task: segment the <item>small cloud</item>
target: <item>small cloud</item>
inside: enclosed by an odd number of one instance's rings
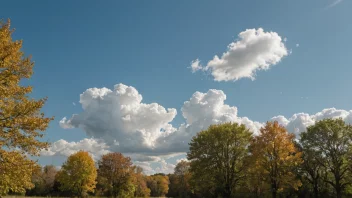
[[[227,50],[219,56],[215,55],[212,60],[208,61],[206,65],[201,65],[199,59],[197,59],[191,62],[191,68],[193,73],[199,70],[207,71],[211,74],[215,81],[236,81],[242,78],[248,78],[254,81],[257,71],[268,70],[274,65],[278,64],[283,58],[289,54],[284,42],[287,38],[282,38],[278,33],[270,31],[266,32],[261,28],[257,29],[247,29],[238,34],[238,39],[228,45]]]
[[[334,0],[334,2],[327,6],[326,9],[332,8],[333,7],[341,3],[343,0]]]
[[[197,59],[191,62],[191,64],[192,73],[193,73],[199,70],[203,69],[203,68],[200,64],[200,63],[199,59]]]
[[[76,103],[74,102],[71,103],[75,106],[76,106]]]
[[[287,42],[287,38],[286,37],[282,40],[285,42]]]
[[[296,46],[297,47],[299,47],[301,45],[297,43]]]

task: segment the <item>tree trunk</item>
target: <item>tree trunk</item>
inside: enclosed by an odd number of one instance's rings
[[[230,198],[231,196],[231,189],[229,184],[226,184],[225,187],[223,195],[224,193],[224,197],[226,197]]]
[[[340,186],[339,186],[337,187],[336,188],[336,197],[338,198],[342,198],[342,195]]]
[[[272,183],[271,187],[272,185],[272,198],[276,198],[277,196],[277,189],[276,182],[274,183]]]
[[[314,182],[314,196],[315,198],[319,198],[319,195],[318,186],[317,182]]]

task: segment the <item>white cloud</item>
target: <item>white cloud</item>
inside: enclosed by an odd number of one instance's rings
[[[202,69],[202,65],[201,67],[199,59],[197,59],[191,62],[191,68],[193,73],[197,71]]]
[[[52,143],[48,150],[42,150],[40,154],[43,156],[50,156],[59,155],[68,157],[69,156],[81,150],[82,150],[86,151],[90,153],[94,159],[98,159],[100,156],[110,152],[109,147],[104,141],[96,139],[90,139],[86,138],[77,142],[66,142],[68,141],[62,139]]]
[[[76,106],[76,103],[74,102],[72,102],[73,106]]]
[[[148,104],[142,103],[142,97],[134,87],[130,87],[122,84],[117,84],[113,90],[105,88],[100,89],[96,88],[87,89],[84,93],[80,95],[80,102],[84,111],[80,114],[74,115],[68,120],[64,117],[60,122],[60,126],[64,128],[80,128],[84,130],[89,137],[99,138],[104,139],[107,144],[121,152],[138,152],[152,150],[154,149],[156,140],[161,136],[173,132],[175,129],[169,124],[177,114],[176,109],[171,108],[167,109],[155,103]]]
[[[326,7],[326,9],[333,7],[341,3],[343,0],[334,0],[331,4]]]
[[[301,45],[297,43],[296,46],[297,47],[299,47]]]
[[[164,160],[160,161],[160,163],[159,168],[158,166],[155,170],[156,173],[163,173],[167,174],[175,172],[174,171],[175,165],[170,163],[168,163]]]
[[[177,128],[170,124],[176,115],[176,109],[167,109],[155,103],[149,104],[142,103],[142,97],[135,88],[119,84],[112,90],[105,88],[98,89],[96,88],[89,89],[80,95],[80,102],[83,109],[82,113],[73,115],[71,119],[63,118],[60,122],[60,126],[65,129],[74,128],[80,128],[90,137],[77,142],[68,142],[64,140],[60,140],[52,144],[48,151],[42,151],[42,155],[46,156],[59,155],[68,156],[81,149],[89,151],[96,159],[107,152],[120,152],[129,157],[135,162],[144,166],[145,171],[151,174],[158,172],[169,172],[174,169],[174,164],[170,164],[167,159],[184,157],[189,148],[188,144],[192,137],[202,130],[206,129],[212,124],[218,124],[226,122],[235,122],[246,125],[251,131],[257,134],[264,123],[253,121],[246,117],[239,117],[237,107],[226,104],[226,95],[222,90],[210,89],[207,93],[195,92],[188,101],[185,101],[181,111],[184,118],[186,121]],[[276,120],[290,131],[297,135],[318,120],[326,118],[336,118],[341,117],[348,123],[352,123],[352,111],[341,110],[333,108],[328,109],[324,109],[320,112],[310,115],[306,113],[298,113],[288,118],[281,115],[273,117],[271,120]]]
[[[186,158],[181,158],[176,160],[176,164],[180,163],[182,161],[186,161],[186,162],[190,161]]]
[[[299,138],[299,134],[304,131],[306,131],[307,127],[312,125],[317,121],[328,118],[336,119],[337,118],[341,118],[347,123],[352,124],[352,111],[348,111],[334,108],[326,108],[328,109],[324,109],[316,114],[310,115],[306,113],[298,113],[294,114],[291,118],[288,119],[283,116],[276,116],[271,119],[271,120],[275,120],[277,121],[282,125],[286,127],[288,131],[293,133],[296,134],[296,137]]]
[[[240,33],[238,41],[230,43],[226,52],[224,52],[220,58],[216,54],[213,59],[208,62],[206,66],[201,66],[198,59],[192,62],[191,68],[193,73],[198,70],[210,70],[215,81],[235,81],[241,78],[249,78],[253,80],[255,79],[256,72],[260,70],[267,70],[272,66],[280,62],[282,58],[288,55],[288,51],[285,46],[281,37],[275,32],[266,32],[261,28],[257,29],[248,29]]]

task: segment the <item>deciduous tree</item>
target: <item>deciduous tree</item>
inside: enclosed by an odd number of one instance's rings
[[[8,19],[7,24],[0,20],[0,173],[1,177],[0,182],[0,195],[4,195],[10,190],[13,192],[23,192],[27,189],[33,187],[31,180],[32,172],[35,166],[35,162],[28,159],[25,154],[30,155],[38,155],[41,149],[47,148],[48,143],[39,141],[52,118],[47,118],[40,111],[47,98],[37,100],[29,98],[28,94],[32,92],[32,87],[28,86],[22,86],[20,83],[22,79],[27,79],[31,77],[34,64],[29,57],[25,57],[21,50],[22,46],[22,41],[12,41],[12,35],[13,31],[10,27],[10,22]]]
[[[245,158],[247,157],[248,153],[247,149],[252,136],[252,134],[244,125],[240,125],[236,123],[226,123],[219,125],[212,125],[207,130],[199,132],[195,137],[193,137],[190,143],[190,150],[186,157],[191,161],[190,168],[192,175],[192,180],[194,180],[195,187],[198,192],[205,192],[203,196],[209,196],[209,189],[215,188],[212,196],[234,197],[236,187],[241,180],[245,177],[245,170],[247,166]]]
[[[180,197],[187,197],[191,196],[190,181],[191,176],[190,169],[190,162],[182,160],[175,166],[174,173],[178,181],[177,184],[178,184],[177,189],[179,198]]]
[[[288,133],[284,127],[275,122],[267,122],[265,126],[260,129],[260,134],[254,138],[250,146],[250,150],[255,168],[259,175],[263,175],[264,180],[271,185],[272,198],[277,197],[277,192],[281,192],[286,188],[292,188],[297,189],[301,184],[300,180],[297,179],[294,173],[295,169],[302,163],[301,154],[295,146],[294,141],[294,134]]]
[[[156,174],[147,177],[147,185],[148,187],[151,191],[151,196],[154,197],[163,197],[167,194],[169,189],[168,187],[169,183],[169,179],[168,176],[161,174]]]
[[[70,191],[74,194],[78,196],[82,197],[86,196],[86,193],[90,192],[94,192],[96,184],[97,171],[95,166],[94,161],[87,151],[80,151],[76,153],[69,156],[67,160],[63,165],[61,169],[58,174],[57,179],[60,184],[60,189],[64,191]]]
[[[352,144],[352,126],[347,124],[341,119],[324,119],[307,128],[307,132],[303,132],[301,135],[301,142],[306,152],[311,152],[314,154],[311,156],[321,167],[322,165],[327,172],[327,176],[324,179],[324,181],[331,185],[335,190],[336,195],[338,198],[342,197],[342,193],[347,186],[351,184],[351,181],[349,181],[349,176],[348,157],[350,153],[350,149]]]
[[[109,196],[117,197],[122,195],[120,194],[134,194],[136,188],[133,188],[134,176],[134,166],[132,166],[131,158],[123,156],[121,153],[109,153],[102,156],[98,163],[99,168],[98,171],[98,179],[99,183],[104,189],[103,191]]]
[[[151,192],[151,191],[147,186],[146,177],[143,173],[143,169],[141,167],[137,166],[135,168],[135,176],[136,186],[135,197],[149,197]]]

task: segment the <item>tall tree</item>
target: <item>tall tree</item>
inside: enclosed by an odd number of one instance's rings
[[[299,174],[302,178],[302,180],[306,180],[311,186],[313,190],[314,197],[316,198],[320,197],[320,192],[322,188],[323,177],[325,176],[325,168],[321,165],[320,161],[322,160],[316,160],[319,155],[319,151],[313,149],[307,145],[307,141],[301,139],[300,143],[297,144],[297,146],[300,150],[302,152],[302,156],[303,162],[299,171]],[[307,189],[307,184],[306,187]]]
[[[190,143],[190,150],[187,156],[191,162],[190,169],[192,176],[193,184],[196,184],[197,191],[205,192],[203,196],[209,196],[208,190],[215,186],[215,188],[212,196],[234,197],[235,189],[238,184],[245,176],[245,170],[247,166],[245,158],[247,157],[248,153],[247,149],[252,136],[252,134],[244,125],[240,125],[236,123],[226,123],[219,125],[212,125],[207,130],[199,132],[196,136],[193,137]]]
[[[133,184],[132,185],[134,174],[134,168],[132,165],[131,159],[122,155],[121,153],[109,153],[102,156],[98,163],[99,168],[98,171],[98,180],[101,186],[105,189],[106,195],[115,197],[120,196],[121,193],[126,194],[130,193],[134,194],[135,188],[132,188]]]
[[[342,193],[347,186],[352,183],[348,180],[349,169],[348,164],[348,158],[350,151],[352,143],[352,126],[347,124],[341,119],[324,119],[307,128],[307,132],[303,132],[301,135],[301,140],[303,147],[309,152],[314,152],[314,160],[315,160],[328,171],[324,181],[329,184],[333,187],[338,198],[342,197]]]
[[[60,189],[64,191],[70,191],[74,194],[78,196],[83,197],[89,192],[94,192],[96,184],[97,171],[95,166],[94,161],[87,151],[80,151],[76,153],[69,156],[67,160],[63,165],[57,176],[57,179],[60,184]]]
[[[175,166],[174,173],[178,181],[178,193],[179,197],[188,197],[191,195],[190,184],[191,173],[190,172],[190,162],[182,160]]]
[[[254,138],[250,146],[250,149],[255,166],[260,175],[264,175],[264,177],[271,186],[272,197],[274,198],[277,196],[277,192],[281,192],[286,188],[292,188],[297,189],[301,184],[300,180],[297,179],[294,173],[294,169],[302,163],[301,154],[295,146],[294,141],[294,134],[291,134],[286,131],[285,127],[281,126],[276,122],[267,122],[265,126],[260,129],[260,134]]]
[[[135,178],[136,186],[135,197],[149,197],[151,192],[151,191],[147,186],[146,177],[143,173],[143,169],[141,167],[137,166],[135,168]]]
[[[28,94],[32,92],[32,87],[28,86],[21,86],[20,81],[31,77],[34,64],[29,57],[25,57],[21,50],[22,46],[22,41],[12,41],[12,35],[13,31],[10,27],[10,22],[8,19],[7,24],[0,20],[0,173],[1,177],[0,182],[0,195],[4,195],[11,189],[12,192],[23,192],[27,189],[33,187],[31,180],[32,173],[36,166],[34,161],[28,159],[25,154],[32,155],[38,155],[41,149],[47,148],[48,143],[39,141],[52,118],[46,118],[40,111],[47,99],[36,100],[28,98]]]

